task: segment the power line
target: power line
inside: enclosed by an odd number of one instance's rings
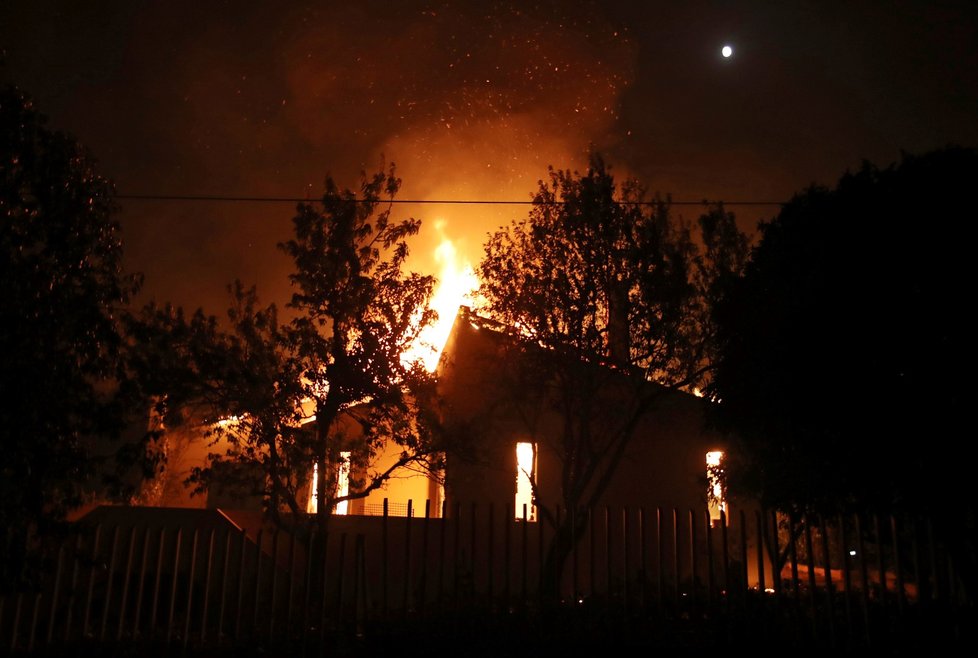
[[[173,195],[151,194],[116,194],[117,199],[144,201],[220,202],[281,203],[311,203],[319,200],[315,199],[293,197],[226,196],[216,195]],[[381,199],[378,203],[438,205],[543,205],[535,200],[501,200],[455,199],[424,200],[418,199]],[[700,201],[680,200],[619,201],[624,205],[640,205],[654,206],[664,203],[681,206],[708,206],[718,204],[726,206],[783,206],[786,202],[779,201],[705,200]],[[349,201],[356,203],[367,203],[366,199],[357,198]],[[563,201],[547,202],[547,205],[565,205]]]

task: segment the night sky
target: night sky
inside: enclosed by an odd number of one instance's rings
[[[581,169],[591,148],[602,152],[618,174],[638,176],[652,191],[678,199],[783,200],[812,182],[829,184],[865,159],[888,165],[904,151],[921,152],[951,143],[978,147],[978,2],[395,2],[100,2],[9,0],[0,5],[0,77],[32,94],[51,127],[69,132],[90,148],[121,194],[318,197],[327,173],[350,187],[361,170],[377,171],[385,161],[397,163],[405,199],[527,200],[549,165]],[[295,204],[120,201],[128,268],[146,274],[144,297],[221,313],[226,306],[225,286],[235,278],[257,284],[264,301],[287,301],[289,263],[274,245],[288,238]],[[433,248],[446,236],[475,264],[487,232],[526,212],[522,206],[424,206],[396,208],[426,222],[413,246],[413,268],[434,273]],[[776,207],[734,207],[746,229],[776,212]],[[699,208],[683,206],[675,212],[694,220]],[[719,54],[724,43],[735,49],[729,60]]]

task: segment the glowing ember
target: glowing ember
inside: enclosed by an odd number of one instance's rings
[[[440,268],[437,286],[432,297],[431,306],[438,314],[438,319],[421,333],[417,342],[401,357],[405,363],[415,360],[421,360],[429,371],[433,372],[437,366],[441,353],[449,334],[459,307],[467,302],[471,295],[478,287],[478,279],[471,264],[460,257],[454,244],[444,233],[445,220],[436,220],[435,227],[442,236],[442,240],[434,252],[434,257]]]

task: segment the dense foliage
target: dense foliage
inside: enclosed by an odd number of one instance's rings
[[[978,187],[978,152],[951,148],[918,156],[905,156],[899,164],[883,169],[870,165],[842,177],[835,189],[814,187],[796,196],[773,220],[761,226],[762,237],[744,274],[715,313],[721,336],[721,353],[712,388],[723,421],[741,437],[741,464],[728,470],[735,485],[775,505],[834,510],[852,504],[878,508],[939,508],[970,499],[970,459],[964,438],[971,406],[970,377],[975,363],[969,305],[975,230],[972,194]]]
[[[200,311],[187,318],[180,310],[150,306],[134,328],[141,378],[158,397],[157,409],[163,422],[191,420],[216,446],[206,466],[196,468],[190,480],[200,490],[224,490],[234,496],[260,495],[270,515],[279,520],[282,510],[304,515],[313,471],[317,471],[317,513],[323,522],[338,501],[364,497],[382,485],[399,467],[437,474],[440,468],[440,450],[429,424],[434,382],[422,364],[403,357],[434,316],[428,305],[434,279],[402,271],[409,251],[406,240],[420,229],[419,220],[392,221],[390,213],[400,182],[392,169],[362,179],[359,193],[339,189],[330,178],[320,204],[301,204],[294,219],[294,237],[280,246],[294,261],[291,321],[280,325],[275,305],[261,308],[255,291],[233,286],[233,303],[225,323]],[[341,467],[349,473],[350,492],[340,495],[335,484]],[[377,461],[386,451],[398,454],[391,464]]]
[[[484,310],[522,336],[512,376],[524,383],[512,390],[534,392],[510,401],[517,415],[532,424],[541,413],[559,416],[560,435],[537,437],[561,460],[560,500],[544,500],[534,482],[535,502],[544,520],[559,527],[551,551],[550,574],[556,578],[572,544],[571,528],[583,531],[584,519],[558,518],[555,509],[582,510],[595,504],[606,489],[641,422],[664,393],[678,390],[691,391],[708,380],[713,349],[710,309],[726,278],[737,272],[746,258],[747,242],[731,214],[716,206],[701,218],[697,230],[672,216],[668,200],[648,200],[640,183],[630,180],[618,185],[606,164],[596,156],[585,173],[551,170],[549,180],[541,182],[528,217],[517,220],[490,236],[480,268]]]
[[[959,578],[972,597],[978,589],[978,570],[969,428],[976,352],[969,305],[975,232],[972,192],[978,188],[978,150],[951,147],[917,156],[909,155],[884,170],[867,163],[857,172],[844,175],[834,189],[814,187],[799,194],[766,225],[743,278],[730,287],[726,299],[716,307],[719,355],[711,393],[719,402],[717,420],[738,438],[726,472],[732,489],[784,510],[833,514],[839,511],[907,512],[925,518],[935,537],[944,544]]]
[[[120,228],[113,218],[113,185],[97,173],[93,158],[69,136],[46,128],[44,119],[24,94],[10,87],[0,89],[0,401],[0,527],[8,529],[31,527],[39,531],[64,519],[67,512],[81,503],[86,491],[95,486],[101,460],[114,452],[109,440],[119,438],[125,429],[126,409],[119,396],[126,379],[120,316],[137,287],[138,279],[123,272]]]

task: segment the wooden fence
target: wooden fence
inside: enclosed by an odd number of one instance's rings
[[[730,646],[740,643],[854,649],[926,646],[938,641],[952,645],[975,619],[974,603],[962,586],[953,557],[925,520],[871,517],[787,519],[771,512],[739,513],[714,525],[706,513],[668,508],[598,509],[573,517],[578,540],[565,563],[556,599],[541,597],[547,551],[554,534],[549,524],[522,521],[508,505],[451,506],[436,517],[429,508],[403,517],[333,517],[327,533],[312,529],[250,531],[236,527],[154,527],[151,523],[80,525],[71,537],[47,553],[43,577],[30,589],[0,595],[0,652],[40,653],[87,645],[114,645],[181,648],[292,647],[314,654],[334,652],[339,643],[397,627],[407,634],[461,619],[482,621],[466,627],[471,635],[501,623],[532,622],[534,629],[547,628],[570,640],[583,629],[601,628],[658,646]]]

